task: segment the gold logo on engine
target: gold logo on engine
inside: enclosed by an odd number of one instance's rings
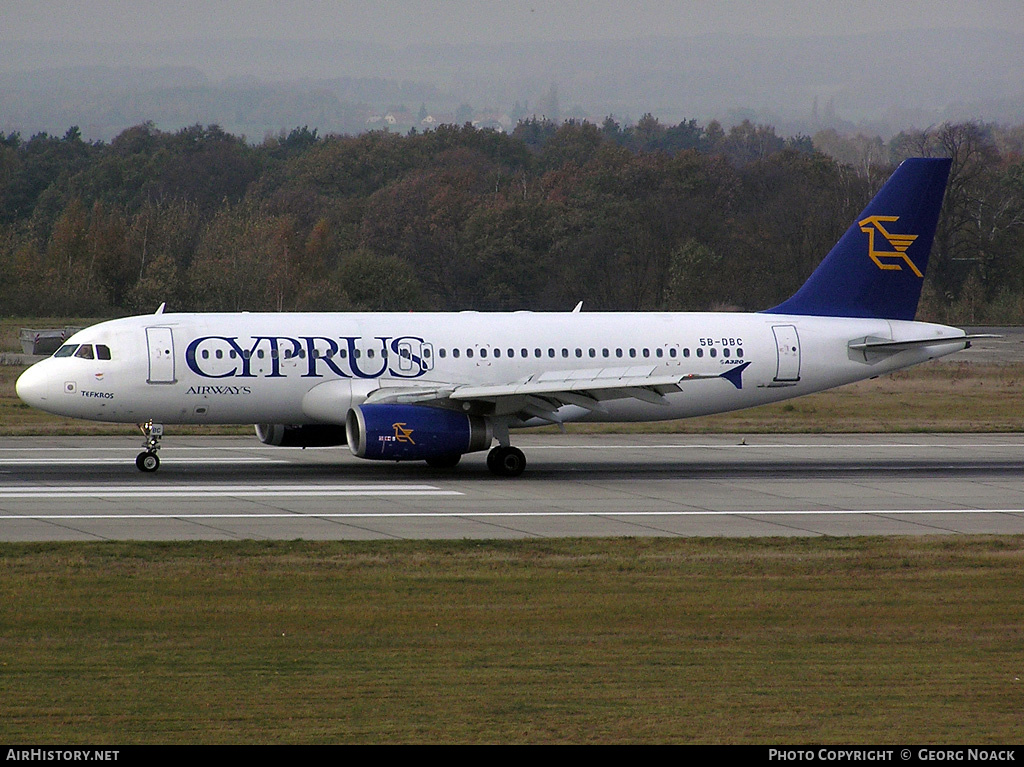
[[[415,445],[416,444],[412,438],[413,429],[409,429],[405,428],[405,422],[393,423],[395,441],[400,442],[404,442]]]

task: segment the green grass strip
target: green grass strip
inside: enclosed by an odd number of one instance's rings
[[[934,537],[823,539],[598,539],[503,542],[317,542],[0,544],[0,741],[13,743],[1013,743],[1021,740],[1024,693],[1024,537]]]

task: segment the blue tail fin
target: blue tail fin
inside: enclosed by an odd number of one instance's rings
[[[914,320],[951,163],[950,159],[913,158],[903,162],[800,289],[790,298],[766,313]]]

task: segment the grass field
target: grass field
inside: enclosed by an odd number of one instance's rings
[[[886,539],[690,540],[558,540],[514,542],[150,543],[0,545],[0,741],[12,743],[923,743],[1017,743],[1024,734],[1024,631],[1020,619],[1024,538],[921,538]]]

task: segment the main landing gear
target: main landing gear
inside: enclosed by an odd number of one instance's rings
[[[145,450],[138,454],[135,461],[137,468],[141,471],[149,473],[154,472],[159,468],[160,462],[157,454],[160,440],[163,435],[163,424],[155,424],[151,421],[144,424],[139,424],[140,429],[146,438],[144,445]]]
[[[522,474],[526,465],[526,458],[522,451],[510,445],[500,445],[489,451],[486,462],[488,468],[494,475],[505,477],[516,477]]]

